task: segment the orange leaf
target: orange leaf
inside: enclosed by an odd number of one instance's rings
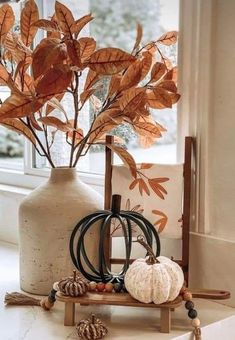
[[[166,80],[171,80],[175,82],[175,83],[177,82],[177,78],[178,70],[177,66],[175,66],[166,73],[163,79]]]
[[[32,42],[35,36],[37,31],[37,27],[33,25],[39,19],[39,15],[38,8],[34,0],[28,0],[25,5],[21,13],[20,25],[21,35],[22,42],[26,45],[24,46],[29,46]]]
[[[149,197],[150,193],[149,188],[147,186],[144,180],[142,179],[140,179],[139,182],[139,191],[142,197],[144,191]]]
[[[94,18],[90,15],[92,14],[88,14],[77,20],[76,21],[74,25],[73,25],[71,29],[72,29],[72,33],[74,33],[76,37],[78,36],[80,32],[86,24],[90,22]]]
[[[73,39],[69,40],[66,40],[65,43],[67,47],[68,54],[73,64],[79,67],[81,67],[80,47],[80,45],[78,41]]]
[[[19,39],[18,35],[14,34],[16,33],[8,32],[8,33],[5,38],[4,45],[5,48],[8,53],[10,52],[10,59],[12,58],[14,61],[19,62],[25,59],[26,52],[31,53],[31,50],[27,49]]]
[[[153,224],[156,226],[159,226],[158,231],[159,233],[163,231],[168,221],[168,219],[167,215],[166,215],[162,212],[158,210],[152,210],[152,213],[158,215],[162,217],[163,218],[161,218]]]
[[[44,38],[36,48],[33,54],[33,58],[32,67],[34,78],[37,79],[40,75],[44,74],[50,69],[52,65],[58,64],[63,62],[63,60],[67,59],[67,52],[66,45],[59,40],[60,39],[52,38]]]
[[[108,75],[115,74],[119,72],[128,67],[131,63],[135,61],[136,59],[135,57],[117,48],[103,48],[98,50],[91,55],[90,60],[88,65],[91,69],[99,74]]]
[[[113,75],[111,78],[109,86],[108,97],[112,97],[115,93],[116,94],[120,87],[121,77],[121,75],[117,74],[118,75]]]
[[[145,92],[146,91],[142,88],[131,88],[123,93],[123,94],[118,101],[119,104],[121,109],[126,112],[135,112],[137,108],[142,107],[145,102],[146,97]]]
[[[151,72],[151,82],[155,82],[162,78],[162,77],[166,72],[167,71],[166,67],[164,63],[156,62],[153,66]]]
[[[15,85],[10,73],[8,73],[8,72],[2,64],[0,64],[0,85],[6,85],[13,91],[15,91],[17,88],[17,86]]]
[[[23,135],[28,139],[35,145],[36,145],[36,141],[34,136],[30,129],[22,122],[19,120],[15,118],[7,119],[6,119],[0,124],[18,133]]]
[[[154,165],[151,163],[141,163],[140,168],[141,169],[148,169],[152,167]]]
[[[177,103],[181,96],[179,95],[181,94],[175,93],[170,93],[170,97],[173,105],[174,104]]]
[[[177,31],[171,31],[169,32],[168,32],[162,35],[157,41],[158,42],[164,45],[167,45],[168,46],[176,43],[177,42],[177,38],[178,34]]]
[[[33,128],[39,131],[43,131],[42,127],[40,126],[35,118],[34,114],[30,114],[32,115],[29,115],[29,119],[31,124]]]
[[[158,109],[171,108],[172,106],[172,101],[170,96],[168,92],[165,90],[157,87],[152,90],[147,90],[146,95],[147,93],[147,99],[148,105],[152,108]]]
[[[80,100],[82,105],[84,105],[84,104],[90,97],[95,91],[95,89],[90,89],[83,91],[80,95]]]
[[[136,132],[141,135],[153,138],[158,138],[162,136],[160,131],[157,125],[147,122],[141,121],[138,121],[134,122],[133,126]]]
[[[132,190],[135,188],[138,183],[139,183],[140,179],[136,179],[138,178],[134,179],[132,183],[130,184],[129,189]]]
[[[70,123],[66,123],[55,117],[49,116],[51,117],[42,117],[37,120],[41,122],[45,125],[54,127],[59,130],[65,132],[67,132],[73,129],[73,128]]]
[[[84,90],[86,90],[92,87],[99,79],[99,74],[98,74],[94,71],[90,69],[88,72],[86,79],[85,86],[84,85]]]
[[[78,41],[80,46],[80,55],[82,63],[84,63],[92,54],[95,50],[96,46],[96,42],[93,38],[85,37],[84,38],[80,38]]]
[[[120,86],[120,90],[122,90],[130,88],[138,84],[141,78],[143,65],[142,66],[142,61],[138,60],[137,60],[134,62],[128,67],[121,80]]]
[[[167,80],[163,81],[157,86],[164,89],[168,91],[168,92],[175,93],[177,92],[177,88],[174,82],[175,81],[170,80]]]
[[[112,150],[114,152],[120,157],[124,164],[130,168],[130,171],[133,177],[136,178],[137,174],[137,171],[136,164],[133,157],[124,149],[120,147],[114,145],[108,144],[105,145]]]
[[[140,81],[144,79],[146,77],[150,70],[152,63],[152,57],[151,53],[150,53],[146,51],[142,53],[143,57],[143,58],[141,62],[142,62],[142,72]]]
[[[0,109],[0,121],[1,121],[8,118],[16,118],[25,117],[33,113],[38,111],[43,105],[48,98],[48,96],[43,97],[36,99],[33,98],[28,96],[24,96],[17,93],[18,94],[13,94],[9,97],[6,100],[1,106]]]
[[[54,21],[52,21],[44,19],[40,19],[33,23],[33,27],[34,25],[35,27],[43,29],[50,32],[54,32],[58,31],[59,28],[58,27],[57,23]]]
[[[55,95],[64,92],[66,89],[70,84],[72,77],[72,71],[68,69],[67,65],[59,65],[55,67],[50,69],[45,75],[38,83],[36,87],[36,92],[42,94]]]
[[[53,25],[55,24],[58,29],[56,30],[58,31],[47,31],[47,37],[50,38],[54,38],[61,39],[61,33],[59,29],[58,21],[56,17],[56,16],[55,12],[51,18],[51,21]]]
[[[166,194],[167,194],[167,192],[159,183],[165,182],[169,180],[169,178],[151,178],[153,179],[148,179],[149,184],[153,191],[162,199],[164,199],[164,197],[163,193]]]
[[[141,42],[143,34],[143,30],[142,25],[141,26],[138,22],[137,25],[137,32],[135,44],[133,48],[133,51],[135,51],[139,46]]]
[[[12,8],[7,4],[3,4],[0,8],[0,43],[1,45],[4,41],[8,32],[13,26],[15,21],[15,17]]]
[[[70,36],[71,40],[72,38],[72,28],[74,24],[75,26],[75,21],[72,12],[67,7],[58,1],[56,1],[55,5],[55,9],[56,17],[58,21],[58,24],[62,30],[65,34]]]

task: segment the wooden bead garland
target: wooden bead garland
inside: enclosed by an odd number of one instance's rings
[[[92,314],[90,318],[82,320],[76,325],[77,332],[78,336],[82,339],[86,339],[90,340],[101,339],[105,337],[108,332],[107,328],[106,327],[100,319],[96,318],[94,314]]]
[[[87,280],[80,275],[76,273],[75,269],[73,272],[73,277],[68,277],[61,280],[58,284],[59,291],[66,295],[74,297],[80,296],[84,294],[88,291],[89,287]]]
[[[192,300],[192,295],[187,289],[185,286],[183,286],[180,293],[182,296],[184,301],[186,301],[185,306],[185,307],[188,311],[188,315],[191,320],[192,318],[191,324],[194,329],[195,340],[201,340],[201,336],[200,321],[198,317],[197,316],[198,313],[197,312],[195,308],[194,310],[194,304]]]

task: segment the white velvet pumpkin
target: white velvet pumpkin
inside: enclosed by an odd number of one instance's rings
[[[151,303],[160,304],[165,302],[174,300],[179,294],[184,282],[184,277],[183,272],[181,268],[178,264],[167,258],[163,256],[160,256],[156,258],[158,262],[149,264],[148,263],[149,258],[143,259],[138,259],[134,261],[127,271],[125,277],[125,286],[130,295],[134,298],[141,302],[146,303]]]

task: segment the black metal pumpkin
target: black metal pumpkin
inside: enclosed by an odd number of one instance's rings
[[[99,282],[99,281],[106,282],[123,282],[125,274],[129,266],[132,247],[132,230],[133,224],[137,225],[148,243],[152,248],[154,240],[156,244],[156,256],[160,256],[160,240],[157,231],[151,223],[139,213],[132,211],[124,211],[120,210],[121,200],[121,195],[113,195],[112,200],[112,206],[111,210],[98,211],[85,217],[77,224],[72,233],[70,240],[70,252],[72,260],[76,268],[89,280]],[[122,227],[125,244],[125,262],[122,269],[119,273],[114,273],[110,270],[107,259],[107,254],[105,254],[105,244],[112,219],[117,219]],[[97,252],[99,256],[98,261],[98,268],[95,268],[90,261],[87,255],[84,242],[86,233],[88,233],[89,229],[97,222],[101,222],[100,229],[100,238],[99,243],[97,246]],[[83,263],[89,268],[89,272],[84,268]]]

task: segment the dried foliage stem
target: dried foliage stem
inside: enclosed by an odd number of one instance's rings
[[[79,107],[78,102],[79,104],[78,88],[79,90],[79,76],[78,72],[76,72],[74,73],[75,79],[75,86],[72,93],[73,97],[74,105],[74,125],[73,127],[74,129],[72,137],[72,142],[70,156],[70,160],[69,167],[73,167],[73,158],[76,146],[76,131],[78,123]]]

